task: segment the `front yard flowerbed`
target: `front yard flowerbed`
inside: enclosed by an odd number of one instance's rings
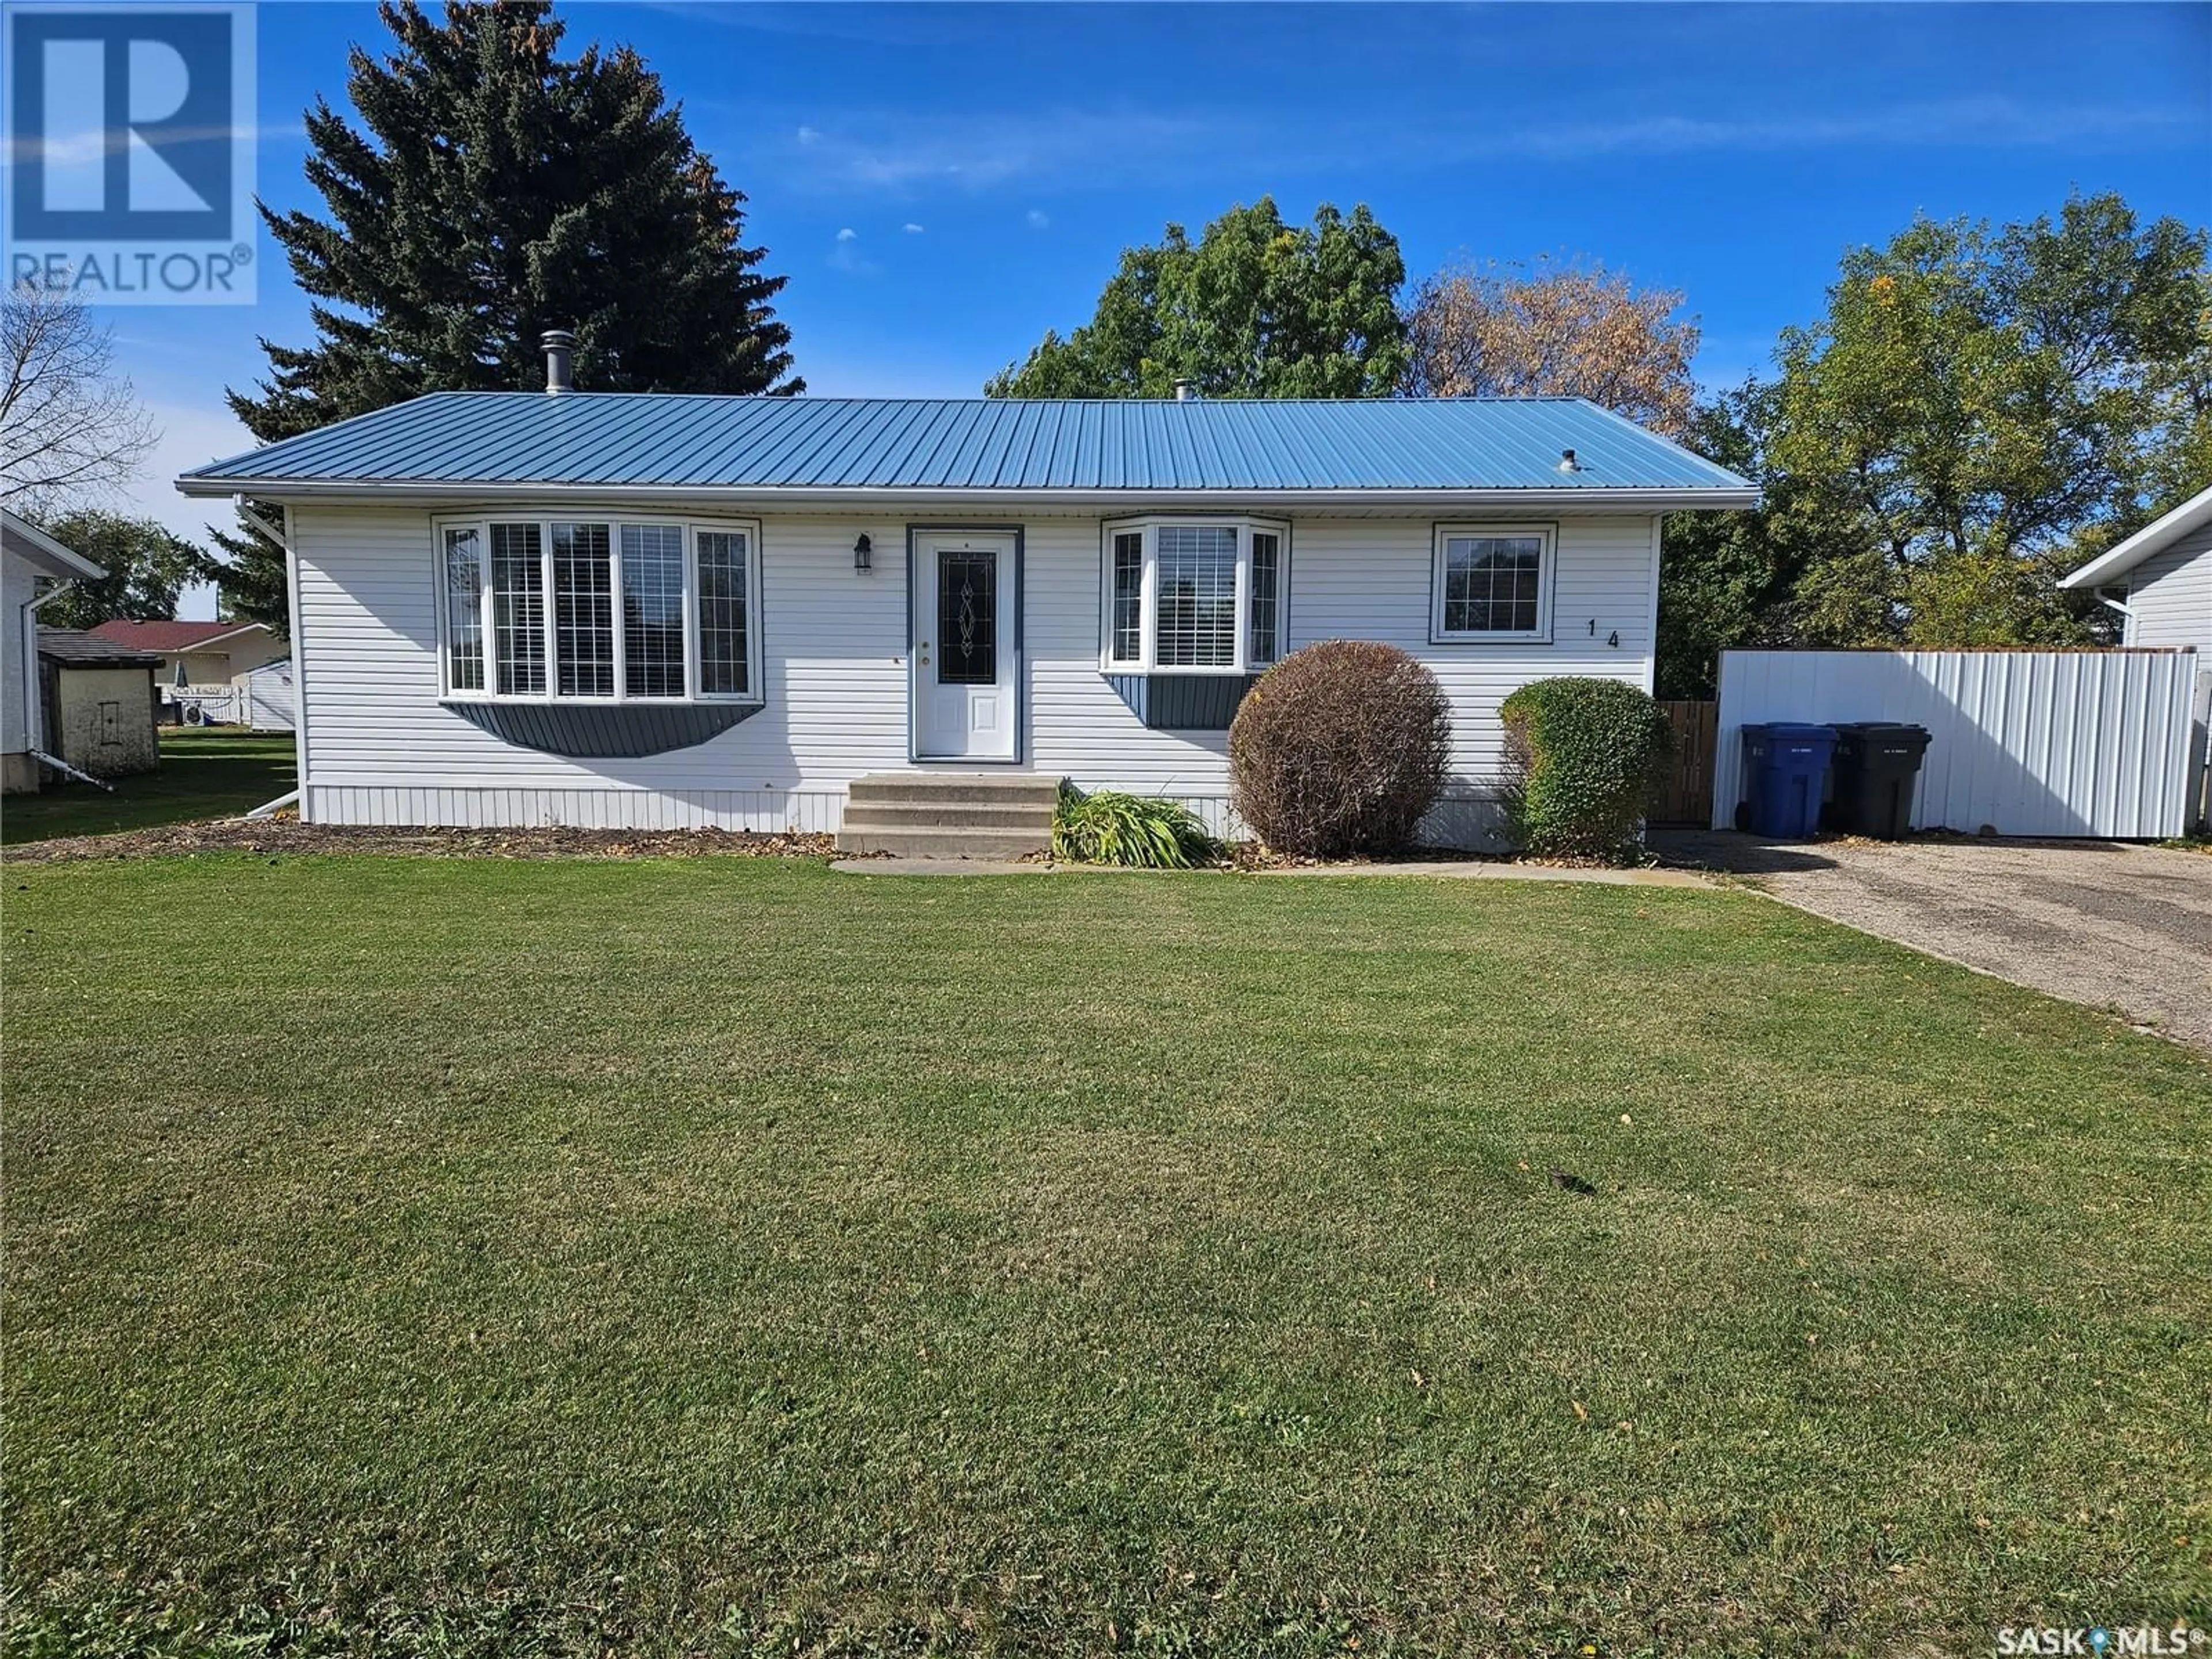
[[[137,858],[219,852],[279,854],[342,853],[541,860],[570,858],[626,859],[729,855],[774,858],[824,858],[836,854],[833,836],[800,832],[771,834],[708,829],[653,831],[550,826],[497,829],[418,828],[311,824],[288,817],[262,820],[215,820],[101,836],[72,837],[25,844],[8,849],[7,863]]]

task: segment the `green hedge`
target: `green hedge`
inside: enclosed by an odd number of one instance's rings
[[[1673,745],[1672,731],[1659,705],[1642,690],[1614,679],[1588,677],[1564,677],[1530,683],[1510,695],[1500,708],[1506,734],[1506,805],[1513,831],[1528,851],[1540,856],[1620,860],[1637,851],[1638,829],[1655,781]]]

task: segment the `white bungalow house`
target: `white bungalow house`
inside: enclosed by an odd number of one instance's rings
[[[1396,642],[1434,668],[1456,709],[1455,780],[1425,834],[1467,846],[1493,834],[1502,697],[1529,679],[1578,672],[1652,684],[1661,514],[1754,503],[1746,481],[1582,400],[1289,402],[826,399],[570,392],[556,340],[547,393],[435,393],[196,470],[178,481],[185,494],[279,504],[289,555],[302,816],[329,823],[737,828],[841,831],[848,845],[999,853],[1036,843],[1059,780],[1174,798],[1227,827],[1226,728],[1252,680],[1288,650],[1332,636]]]

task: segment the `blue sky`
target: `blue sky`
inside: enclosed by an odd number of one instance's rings
[[[1370,204],[1418,275],[1458,254],[1505,260],[1578,253],[1686,294],[1705,332],[1699,374],[1717,385],[1764,365],[1782,326],[1813,319],[1844,249],[1887,238],[1919,212],[2014,219],[2055,210],[2070,189],[2123,191],[2142,213],[2212,222],[2212,7],[2099,5],[979,6],[628,4],[568,7],[568,42],[628,40],[659,71],[702,146],[750,199],[748,234],[789,283],[779,307],[814,392],[969,394],[1045,331],[1083,322],[1121,247],[1272,191],[1287,216],[1305,219],[1320,201]],[[154,470],[167,472],[245,445],[220,396],[258,372],[255,336],[305,340],[306,307],[271,259],[254,309],[113,310],[124,358],[168,433]],[[319,91],[342,102],[349,44],[384,39],[369,5],[270,3],[259,8],[260,192],[275,207],[313,206],[297,117]],[[180,528],[207,515],[149,478],[137,500]]]

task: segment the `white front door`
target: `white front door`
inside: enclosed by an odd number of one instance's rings
[[[1009,532],[951,531],[917,534],[914,571],[915,629],[912,677],[914,748],[917,758],[1012,761],[1018,757],[1016,538]]]

